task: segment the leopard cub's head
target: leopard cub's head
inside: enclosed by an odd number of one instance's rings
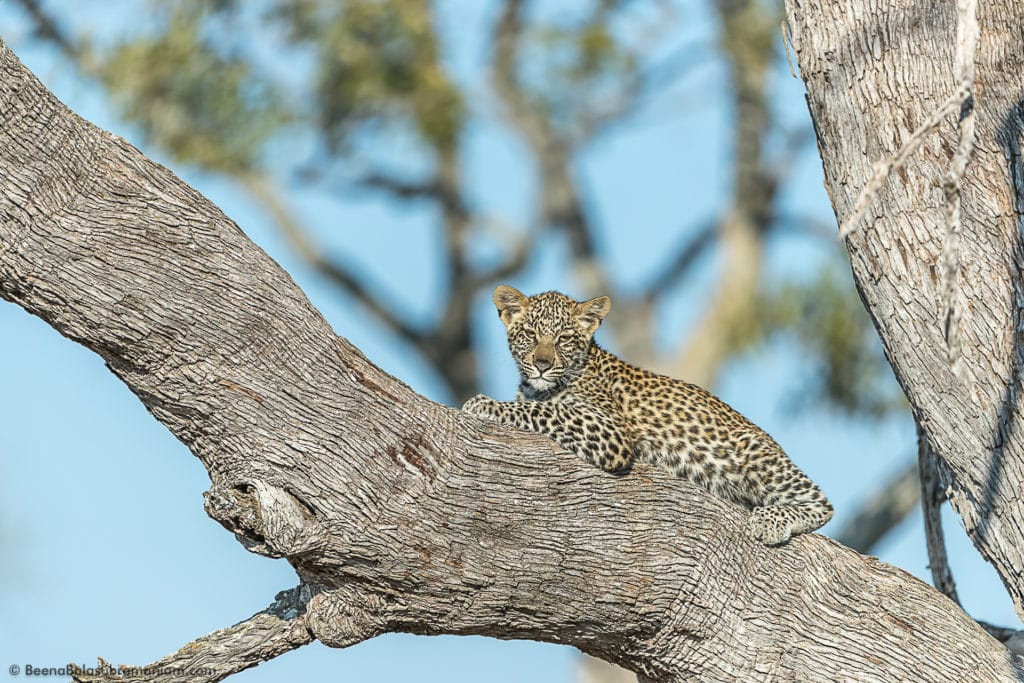
[[[610,308],[610,299],[604,296],[583,302],[579,302],[558,292],[551,291],[527,297],[513,287],[502,285],[496,288],[493,297],[499,316],[506,327],[510,349],[526,388],[540,393],[565,386],[583,370],[595,332]]]

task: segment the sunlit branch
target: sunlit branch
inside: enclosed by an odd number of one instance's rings
[[[306,607],[311,595],[304,585],[279,593],[274,602],[264,610],[233,626],[215,631],[187,644],[176,652],[148,665],[136,667],[118,667],[100,659],[96,668],[86,671],[76,665],[72,680],[81,683],[177,683],[181,681],[196,683],[214,683],[236,673],[255,666],[312,642],[315,638],[305,623]]]

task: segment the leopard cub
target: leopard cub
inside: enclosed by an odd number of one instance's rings
[[[819,488],[791,461],[771,437],[718,398],[699,387],[632,366],[597,345],[592,337],[611,307],[608,296],[580,302],[554,291],[528,297],[510,286],[498,286],[492,297],[507,331],[510,350],[522,376],[515,402],[500,402],[480,394],[463,404],[466,412],[545,435],[594,464],[610,472],[624,472],[636,461],[658,464],[722,497],[752,510],[747,527],[752,538],[769,545],[783,543],[793,535],[816,530],[832,518],[833,509]]]

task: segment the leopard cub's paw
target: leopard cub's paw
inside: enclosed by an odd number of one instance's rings
[[[462,411],[479,417],[487,418],[493,416],[493,407],[496,402],[492,399],[482,394],[477,394],[466,401],[461,408]]]
[[[752,511],[748,520],[748,532],[751,538],[767,545],[777,545],[785,542],[791,538],[792,532],[790,523],[778,508],[766,507],[758,507]]]

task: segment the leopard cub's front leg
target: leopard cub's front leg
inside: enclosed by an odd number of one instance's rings
[[[508,423],[503,417],[502,408],[504,404],[483,394],[477,394],[466,401],[461,408],[462,411],[479,417],[504,423]]]
[[[465,412],[547,436],[556,441],[559,445],[607,471],[617,473],[628,469],[632,461],[632,450],[624,433],[610,418],[582,403],[524,401],[500,402],[483,395],[477,395],[468,400],[462,408]]]

